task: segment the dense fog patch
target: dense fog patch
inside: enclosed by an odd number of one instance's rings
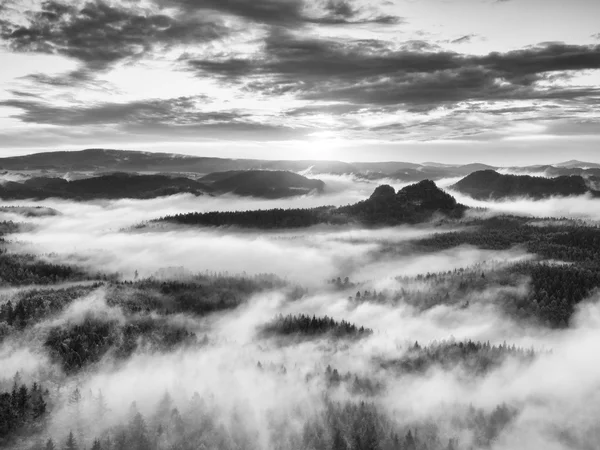
[[[600,313],[591,258],[561,243],[562,260],[530,253],[527,242],[504,246],[503,231],[481,218],[511,213],[550,218],[565,215],[593,220],[595,200],[587,197],[539,201],[479,202],[458,196],[460,202],[489,209],[470,212],[466,218],[392,227],[320,226],[266,232],[252,229],[171,227],[132,229],[132,225],[161,216],[191,211],[228,210],[352,203],[369,195],[373,183],[342,176],[331,176],[325,194],[281,201],[178,196],[167,198],[78,203],[52,200],[38,203],[60,211],[61,215],[33,215],[24,219],[11,211],[0,211],[4,218],[31,224],[5,236],[3,261],[24,277],[36,260],[85,268],[91,280],[75,282],[42,271],[44,284],[3,287],[0,296],[0,381],[9,430],[11,448],[28,448],[50,438],[61,448],[71,431],[79,446],[115,450],[127,445],[156,450],[188,445],[207,448],[392,450],[507,449],[527,444],[527,448],[588,449],[593,441],[599,371],[592,356],[600,342]],[[475,230],[484,236],[479,245],[445,245],[445,236],[458,237]],[[552,227],[558,238],[563,238],[557,222],[543,220],[530,225]],[[33,255],[19,266],[6,255]],[[581,235],[594,241],[593,228]]]
[[[533,217],[544,218],[548,217],[555,218],[566,218],[595,221],[600,221],[600,199],[595,198],[588,194],[574,197],[554,197],[546,199],[536,200],[521,198],[505,200],[491,201],[476,200],[466,195],[453,191],[449,191],[458,201],[468,206],[475,208],[485,208],[489,213],[497,215],[507,214],[511,214],[529,217]]]

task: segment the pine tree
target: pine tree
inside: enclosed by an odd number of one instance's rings
[[[79,403],[81,400],[81,394],[79,389],[77,387],[71,394],[69,398],[69,403],[75,405],[79,404]]]
[[[105,418],[104,417],[108,411],[108,408],[105,399],[101,390],[99,390],[99,393],[95,403],[95,414],[97,419],[101,421]]]
[[[76,443],[75,438],[72,431],[71,431],[68,436],[64,449],[65,450],[77,450],[78,448]]]
[[[56,448],[51,438],[47,440],[44,450],[56,450]]]
[[[31,390],[30,397],[32,416],[34,420],[40,418],[46,413],[47,405],[44,399],[42,390],[40,386],[36,383],[34,383]]]
[[[332,444],[331,450],[348,450],[348,447],[340,429],[336,427],[334,432]]]
[[[406,435],[405,437],[405,441],[404,448],[407,450],[415,450],[416,448],[416,443],[411,430],[409,430]]]

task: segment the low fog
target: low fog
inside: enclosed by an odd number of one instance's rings
[[[82,288],[82,294],[58,309],[0,340],[0,385],[8,392],[16,382],[39,383],[48,390],[50,414],[35,436],[23,436],[10,444],[16,448],[36,448],[50,439],[61,449],[71,431],[81,448],[91,448],[97,436],[103,446],[116,445],[122,430],[143,416],[145,433],[155,441],[144,448],[177,448],[179,414],[187,435],[199,432],[207,448],[299,449],[305,448],[381,449],[347,440],[353,429],[341,424],[343,439],[338,442],[322,424],[348,413],[348,404],[374,407],[378,433],[394,429],[400,436],[399,448],[389,436],[380,438],[391,448],[492,449],[592,449],[598,444],[600,369],[593,356],[600,343],[600,307],[595,293],[579,304],[567,328],[552,328],[508,315],[505,304],[525,298],[533,290],[531,278],[511,274],[513,265],[540,259],[520,246],[501,251],[462,245],[443,250],[417,250],[413,242],[439,233],[465,231],[461,224],[431,224],[372,229],[321,226],[302,230],[268,232],[178,227],[134,230],[132,226],[158,217],[193,211],[239,210],[343,205],[367,198],[376,184],[347,177],[325,176],[328,189],[324,195],[281,200],[261,200],[232,197],[194,197],[185,195],[145,200],[78,202],[51,200],[26,204],[56,209],[60,215],[25,218],[6,210],[0,213],[1,218],[29,225],[7,236],[6,250],[20,255],[29,254],[55,264],[75,265],[91,273],[107,274],[113,281],[6,287],[0,296],[2,306],[41,290],[54,291]],[[283,281],[248,295],[237,307],[204,314],[161,308],[130,307],[127,296],[142,302],[159,295],[140,283],[160,278],[157,289],[171,281],[169,273],[178,281],[194,283],[196,274],[205,274],[199,283],[210,285],[211,275],[249,277],[270,273]],[[155,336],[134,339],[133,350],[124,356],[112,347],[82,369],[70,372],[47,347],[53,335],[93,323],[107,324],[113,331],[149,323],[190,333],[184,344],[168,350],[154,348]],[[459,202],[498,214],[600,220],[600,200],[584,197],[532,201],[480,202],[452,192]],[[475,374],[464,364],[434,364],[418,370],[411,365],[423,347],[452,345],[470,341],[497,346],[508,353]],[[280,316],[331,317],[369,330],[358,338],[338,339],[326,334],[308,338],[267,334],[264,326]],[[474,431],[499,408],[507,408],[511,417],[488,438]],[[329,378],[332,369],[349,379],[332,384]],[[413,433],[421,438],[421,447],[410,447]],[[368,380],[368,388],[356,388],[359,379]],[[440,186],[450,186],[453,180],[443,180]],[[25,202],[3,202],[9,207]]]
[[[483,208],[492,213],[497,215],[504,214],[511,214],[529,217],[546,218],[567,218],[591,221],[600,221],[600,198],[594,198],[589,194],[580,196],[560,197],[552,197],[547,199],[537,200],[526,198],[522,198],[503,200],[493,200],[485,201],[477,200],[453,190],[447,190],[452,195],[461,203],[474,208]]]

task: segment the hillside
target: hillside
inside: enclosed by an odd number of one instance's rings
[[[342,174],[359,174],[368,176],[374,179],[388,177],[402,179],[406,181],[420,181],[426,179],[437,179],[454,176],[463,176],[474,171],[492,167],[481,164],[453,165],[440,164],[433,166],[429,163],[423,164],[397,161],[379,162],[352,162],[313,160],[280,160],[236,159],[201,157],[170,153],[161,153],[108,149],[88,149],[79,151],[46,152],[14,157],[0,158],[0,170],[9,171],[46,171],[62,174],[70,172],[146,172],[170,174],[176,173],[209,174],[217,172],[260,170]]]
[[[453,189],[477,199],[498,199],[516,197],[530,197],[536,199],[547,198],[553,196],[565,196],[580,195],[590,192],[585,180],[580,176],[561,176],[554,178],[535,177],[527,175],[508,175],[500,174],[492,170],[485,170],[472,173],[453,185]]]
[[[324,207],[304,209],[280,209],[249,211],[194,213],[182,214],[156,219],[154,223],[165,222],[193,226],[235,226],[245,228],[270,229],[300,228],[323,224],[341,225],[346,224],[359,224],[371,226],[390,226],[404,224],[413,224],[428,221],[438,215],[453,218],[461,217],[466,208],[464,205],[458,204],[452,196],[439,189],[433,181],[427,180],[406,187],[396,192],[393,187],[386,185],[379,186],[368,199],[355,204],[337,208],[331,207]]]
[[[283,171],[253,170],[251,171],[232,171],[212,173],[200,179],[201,182],[211,186],[216,192],[225,193],[230,193],[242,196],[250,196],[268,198],[281,198],[307,194],[313,191],[322,192],[325,186],[323,181],[314,179],[310,179],[298,174],[291,172]]]
[[[195,195],[203,195],[210,192],[211,188],[196,181],[181,177],[174,178],[162,175],[140,175],[120,173],[70,181],[59,178],[40,177],[31,179],[21,183],[11,182],[0,185],[0,199],[9,200],[58,198],[80,200],[130,198],[144,199],[183,193],[189,193]]]
[[[430,219],[436,214],[441,214],[451,217],[460,217],[467,208],[462,205],[458,204],[452,196],[438,188],[434,182],[429,180],[425,180],[418,183],[404,187],[397,192],[389,185],[379,186],[368,199],[349,206],[338,208],[335,213],[346,215],[356,221],[367,224],[380,225],[391,225],[422,222]]]
[[[240,172],[218,172],[199,180],[162,174],[144,175],[118,172],[86,178],[69,180],[57,177],[34,177],[21,182],[7,182],[0,185],[0,199],[9,200],[58,198],[78,200],[133,198],[142,199],[185,193],[196,195],[232,193],[236,195],[269,198],[282,198],[306,194],[313,191],[320,192],[325,188],[323,181],[310,179],[294,173],[278,171],[242,171]]]
[[[561,163],[555,164],[556,167],[569,168],[594,168],[598,169],[600,168],[600,164],[576,160],[570,160]]]
[[[281,170],[298,171],[311,170],[322,173],[351,173],[357,170],[352,165],[338,161],[289,161],[217,158],[209,157],[199,157],[179,154],[103,149],[88,149],[80,151],[67,151],[39,153],[15,157],[0,158],[0,170],[22,171],[27,170],[43,170],[61,173],[83,171],[155,172],[174,173],[191,173],[208,174],[214,172],[257,169],[268,170]]]

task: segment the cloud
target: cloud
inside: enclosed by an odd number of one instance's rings
[[[467,34],[455,39],[446,42],[448,42],[454,44],[458,44],[467,43],[471,42],[474,37],[478,36],[474,34]]]
[[[2,103],[15,127],[2,134],[8,145],[14,142],[81,142],[85,145],[104,145],[108,142],[132,142],[187,139],[270,140],[288,141],[306,139],[311,132],[333,131],[341,144],[363,139],[384,142],[464,139],[499,140],[512,133],[510,125],[518,121],[542,121],[550,136],[557,119],[569,123],[554,134],[588,135],[594,126],[593,112],[597,106],[598,86],[584,79],[600,68],[600,46],[547,42],[513,51],[470,54],[443,49],[442,42],[391,38],[378,25],[402,22],[399,17],[386,15],[390,5],[371,6],[367,2],[339,0],[306,1],[296,0],[155,0],[147,2],[65,2],[49,0],[26,14],[19,5],[19,18],[1,12],[0,34],[6,45],[17,52],[37,52],[63,55],[80,63],[75,68],[52,74],[42,70],[22,78],[10,98]],[[148,65],[148,77],[177,87],[168,99],[143,98],[148,92],[131,85],[138,73],[127,73],[127,64]],[[37,137],[23,136],[18,123],[39,124]],[[455,43],[468,41],[474,36],[467,34],[455,38]],[[107,101],[109,93],[118,99]]]
[[[158,0],[157,4],[149,3],[146,8],[130,3],[110,3],[103,0],[67,2],[58,0],[44,0],[37,9],[29,12],[27,23],[11,20],[8,16],[0,19],[0,38],[6,42],[13,51],[58,54],[80,61],[89,69],[102,70],[120,61],[147,55],[158,49],[164,50],[177,45],[197,45],[221,39],[235,32],[238,28],[225,20],[230,15],[251,23],[294,28],[309,24],[342,25],[374,23],[383,24],[395,24],[402,20],[396,16],[372,14],[362,8],[357,8],[348,0],[328,0],[323,3],[317,3],[317,8],[311,8],[312,3],[301,0],[170,0]]]
[[[196,43],[206,42],[220,38],[229,32],[219,19],[198,14],[194,15],[182,14],[170,15],[153,13],[147,10],[112,4],[99,0],[84,3],[47,0],[42,3],[39,10],[31,12],[29,23],[24,25],[12,22],[6,19],[0,21],[0,36],[13,51],[59,54],[81,61],[89,68],[95,70],[104,69],[114,63],[127,58],[140,56],[149,52],[159,45],[167,47],[177,44]]]
[[[0,102],[0,105],[21,109],[24,113],[17,116],[24,122],[44,124],[77,126],[83,125],[120,124],[163,124],[167,123],[185,125],[209,122],[213,123],[220,122],[230,123],[244,117],[233,112],[215,112],[203,113],[195,110],[196,104],[202,98],[192,97],[181,97],[172,99],[153,99],[136,101],[128,103],[119,103],[107,102],[94,105],[86,105],[66,107],[54,106],[38,100],[8,100]]]
[[[539,84],[551,80],[551,74],[567,74],[572,71],[600,68],[600,46],[584,46],[549,43],[530,48],[502,53],[492,53],[483,56],[462,54],[446,51],[424,51],[412,48],[396,49],[389,43],[379,40],[339,40],[301,36],[288,31],[272,30],[265,42],[264,51],[252,58],[231,57],[206,59],[190,58],[187,64],[202,76],[210,75],[219,77],[225,82],[241,83],[248,89],[271,94],[292,93],[303,99],[336,101],[359,105],[436,105],[446,102],[452,103],[477,100],[536,99],[570,99],[585,102],[585,98],[599,93],[596,87],[583,88],[558,86],[543,86]]]
[[[255,23],[288,27],[297,27],[309,24],[346,25],[374,23],[387,25],[401,23],[402,19],[396,16],[381,14],[370,11],[362,7],[356,7],[353,0],[329,0],[319,1],[297,0],[258,0],[251,2],[243,0],[159,0],[164,4],[178,5],[189,11],[210,10],[232,15]]]
[[[59,87],[66,87],[99,85],[102,85],[95,80],[95,74],[88,68],[84,67],[57,75],[50,75],[40,72],[28,75],[22,78],[23,79],[31,82],[36,85]]]
[[[600,199],[594,198],[590,195],[586,195],[574,197],[554,197],[542,200],[534,200],[526,198],[520,198],[501,201],[479,201],[455,191],[448,190],[459,202],[468,206],[488,209],[491,214],[514,214],[529,217],[534,217],[545,218],[549,217],[556,218],[563,218],[567,217],[577,219],[593,221],[600,221]]]
[[[0,366],[12,371],[22,369],[33,381],[43,374],[44,387],[61,387],[52,391],[52,414],[43,435],[63,440],[69,428],[85,430],[90,438],[101,434],[102,427],[125,423],[133,400],[151,423],[156,406],[167,389],[180,412],[185,414],[196,391],[207,404],[210,417],[227,428],[237,413],[244,418],[237,426],[249,430],[260,448],[272,448],[276,434],[301,435],[303,423],[320,419],[326,396],[334,401],[363,402],[366,398],[343,389],[328,389],[319,374],[330,364],[343,374],[348,371],[383,383],[383,392],[366,400],[399,426],[417,426],[421,434],[424,420],[441,426],[443,437],[459,434],[461,412],[471,406],[489,411],[504,402],[519,412],[491,446],[495,450],[520,448],[525,442],[530,449],[553,448],[557,450],[595,448],[591,445],[567,445],[555,436],[564,430],[584,442],[597,424],[599,367],[591,356],[600,344],[600,310],[596,297],[582,305],[568,330],[550,330],[515,322],[499,312],[502,298],[528,295],[527,279],[474,291],[453,289],[451,302],[422,309],[409,292],[436,293],[436,283],[423,279],[395,280],[394,276],[411,276],[431,271],[449,271],[466,266],[487,267],[501,267],[531,256],[518,250],[496,252],[465,247],[427,254],[413,254],[405,242],[441,230],[437,227],[370,229],[325,228],[275,233],[178,229],[135,234],[120,232],[122,226],[161,214],[198,209],[242,209],[346,202],[371,187],[340,176],[336,181],[347,188],[319,196],[280,201],[179,196],[145,201],[129,200],[83,203],[51,200],[39,203],[60,209],[63,216],[32,218],[36,230],[12,236],[32,243],[32,251],[59,253],[51,257],[112,270],[131,270],[138,267],[149,272],[162,265],[182,264],[192,269],[270,271],[317,286],[302,298],[288,302],[278,291],[255,295],[238,309],[204,317],[169,315],[163,320],[207,333],[210,342],[165,353],[139,348],[132,357],[113,365],[110,351],[100,363],[72,377],[63,374],[49,362],[41,343],[50,327],[81,321],[90,314],[120,324],[133,318],[116,307],[107,306],[102,288],[70,304],[65,310],[19,335],[19,347],[5,341],[0,344]],[[383,369],[377,361],[404,357],[409,343],[417,340],[423,345],[451,338],[500,344],[504,341],[542,350],[531,363],[521,364],[511,358],[475,377],[459,369],[435,367],[421,374]],[[257,337],[259,327],[278,313],[329,316],[374,329],[373,335],[363,340],[340,343],[322,339],[287,344]],[[366,282],[359,289],[405,288],[406,292],[398,302],[357,302],[347,298],[354,293],[324,288],[319,282],[335,273],[349,273],[353,282]],[[93,412],[100,389],[111,412],[104,423]],[[82,394],[81,403],[75,407],[65,400],[77,386]],[[257,369],[257,361],[288,369],[286,373]],[[271,426],[273,417],[291,418],[282,431]],[[469,271],[455,273],[457,283],[469,277]],[[393,249],[389,257],[379,251]],[[461,434],[462,444],[471,439]]]

